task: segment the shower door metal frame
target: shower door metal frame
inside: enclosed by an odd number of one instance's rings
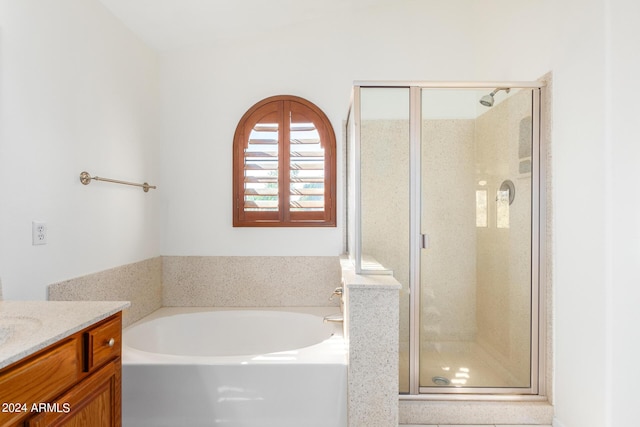
[[[546,187],[546,168],[547,148],[545,142],[541,140],[541,90],[545,84],[541,82],[437,82],[416,81],[355,81],[354,86],[352,114],[355,121],[355,161],[360,159],[360,88],[408,88],[410,96],[410,273],[409,292],[411,296],[409,311],[410,321],[409,360],[409,394],[401,394],[400,399],[459,400],[546,400],[546,291],[542,281],[546,279]],[[422,246],[421,221],[421,172],[422,116],[421,107],[422,89],[493,89],[499,87],[532,89],[532,161],[531,226],[531,367],[530,388],[454,387],[419,387],[420,322],[420,262]],[[354,262],[356,274],[389,274],[389,272],[362,268],[361,238],[360,173],[356,167],[354,188],[355,198]]]

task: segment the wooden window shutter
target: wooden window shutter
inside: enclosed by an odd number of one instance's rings
[[[326,115],[314,104],[302,98],[284,95],[267,98],[259,102],[246,112],[238,124],[234,138],[233,189],[233,226],[335,226],[336,222],[336,144],[333,129]]]

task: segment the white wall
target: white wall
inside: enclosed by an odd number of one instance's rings
[[[604,83],[605,67],[603,1],[592,0],[587,2],[569,1],[556,4],[552,14],[558,18],[557,39],[552,48],[554,78],[553,169],[554,221],[555,387],[556,417],[559,426],[596,427],[606,426],[606,403],[609,397],[605,388],[607,369],[606,353],[607,337],[606,329],[607,265],[608,251],[606,229],[607,216],[606,205],[608,199],[607,176],[605,105]],[[571,19],[559,19],[570,15]]]
[[[638,161],[640,157],[640,140],[638,136],[638,119],[640,115],[640,105],[638,95],[640,91],[640,60],[636,54],[640,32],[637,19],[640,15],[640,3],[633,0],[611,0],[607,6],[607,44],[609,59],[606,92],[610,130],[608,134],[609,150],[607,154],[609,162],[609,198],[606,202],[610,207],[607,234],[609,238],[610,251],[608,257],[611,285],[607,299],[608,317],[607,390],[609,406],[608,425],[616,427],[638,425],[638,384],[640,380],[640,334],[637,329],[640,324],[640,311],[637,306],[640,299],[640,190],[638,175]]]
[[[339,165],[343,163],[343,122],[348,111],[351,85],[355,79],[416,79],[453,80],[471,78],[474,60],[472,45],[468,43],[467,28],[473,17],[464,7],[466,0],[441,3],[436,16],[430,12],[427,2],[409,0],[402,9],[394,6],[371,10],[352,16],[338,16],[318,22],[267,34],[260,38],[163,54],[162,61],[163,122],[162,183],[166,199],[162,253],[168,255],[336,255],[343,253],[344,215],[338,215],[338,228],[233,228],[231,219],[232,141],[236,125],[246,110],[259,100],[275,94],[293,94],[309,99],[325,111],[334,126],[339,146]],[[344,210],[344,176],[338,178],[338,213]],[[446,40],[446,43],[424,43],[425,40]]]
[[[154,184],[157,179],[157,146],[158,62],[156,56],[95,0],[0,0],[0,271],[6,299],[45,299],[47,284],[159,255],[158,194],[144,194],[141,189],[97,182],[85,187],[78,180],[80,172],[86,170],[95,175]],[[48,246],[31,246],[31,220],[42,220],[48,223]]]

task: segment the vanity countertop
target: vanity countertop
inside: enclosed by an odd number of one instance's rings
[[[0,301],[0,369],[28,356],[66,337],[116,313],[130,306],[130,302],[122,301]]]

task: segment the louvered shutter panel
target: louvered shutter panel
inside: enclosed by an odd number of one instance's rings
[[[335,225],[335,138],[330,124],[322,112],[309,102],[297,97],[272,97],[258,104],[248,112],[240,123],[237,131],[234,149],[234,225],[292,226]]]

